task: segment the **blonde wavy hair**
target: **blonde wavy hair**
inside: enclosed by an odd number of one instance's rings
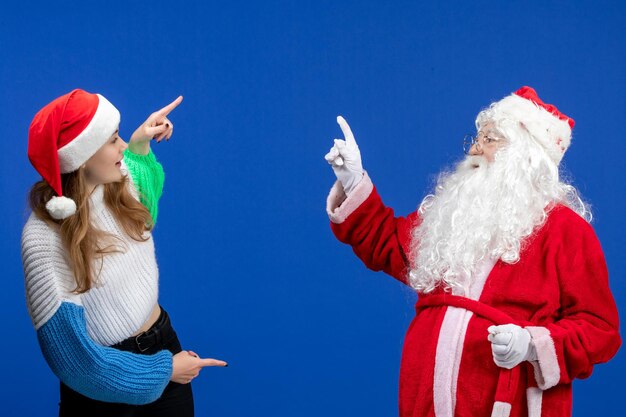
[[[45,204],[56,194],[44,179],[33,184],[29,194],[29,205],[33,212],[41,219],[52,226],[58,226],[63,244],[71,261],[71,265],[76,283],[75,293],[84,293],[88,291],[95,285],[99,272],[95,274],[93,261],[111,253],[125,251],[114,243],[120,238],[95,228],[90,221],[89,198],[84,167],[76,171],[61,175],[62,184],[64,195],[76,201],[77,211],[74,215],[62,220],[53,219],[46,209]],[[135,241],[144,242],[150,238],[143,233],[152,230],[154,225],[150,214],[146,207],[137,200],[131,193],[129,189],[129,179],[126,174],[121,181],[108,184],[104,184],[104,202],[126,234]]]

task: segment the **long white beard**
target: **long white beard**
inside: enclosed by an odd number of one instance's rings
[[[547,185],[547,191],[537,184],[537,177],[524,171],[515,159],[506,155],[499,155],[496,161],[490,163],[481,156],[469,156],[458,164],[455,171],[441,174],[434,194],[424,198],[419,209],[422,223],[413,230],[411,253],[412,264],[409,279],[412,287],[421,292],[430,292],[440,285],[447,289],[456,286],[467,286],[472,278],[479,262],[489,256],[511,264],[518,261],[523,239],[531,234],[535,226],[544,222],[546,217],[545,208],[558,192],[558,173],[555,183]]]

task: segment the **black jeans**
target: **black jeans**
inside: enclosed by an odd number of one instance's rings
[[[141,417],[145,416],[158,417],[194,417],[194,405],[191,384],[181,384],[170,381],[159,399],[151,403],[143,405],[103,402],[89,398],[73,390],[61,381],[60,388],[59,417],[87,416],[92,417]],[[137,337],[131,337],[111,347],[120,350],[141,354],[153,354],[163,349],[168,349],[174,354],[179,353],[182,349],[176,333],[172,326],[167,312],[161,307],[161,313],[158,319],[150,329]]]

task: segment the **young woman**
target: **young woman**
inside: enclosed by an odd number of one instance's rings
[[[158,201],[162,191],[164,176],[162,167],[150,149],[151,140],[170,140],[174,127],[166,116],[182,102],[182,96],[150,116],[133,134],[128,145],[119,136],[120,112],[103,96],[76,89],[46,104],[35,116],[29,130],[28,157],[42,177],[30,190],[31,214],[22,232],[22,254],[28,310],[36,330],[39,344],[46,361],[60,381],[60,415],[173,416],[193,416],[193,397],[190,383],[204,366],[228,366],[225,362],[212,359],[201,359],[195,352],[183,350],[166,312],[158,303],[158,271],[151,231],[156,221]]]

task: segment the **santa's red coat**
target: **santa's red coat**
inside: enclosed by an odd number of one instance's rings
[[[500,262],[483,264],[484,280],[474,297],[450,296],[440,289],[428,294],[418,294],[415,316],[406,333],[400,371],[399,409],[402,417],[555,416],[570,416],[572,411],[572,381],[576,378],[588,378],[595,364],[605,362],[614,356],[621,344],[617,309],[609,287],[607,267],[600,244],[591,226],[575,212],[563,205],[556,205],[549,213],[547,220],[526,242],[516,264]],[[327,207],[332,230],[339,240],[352,246],[355,253],[370,269],[384,272],[403,282],[407,283],[409,245],[412,230],[420,221],[417,211],[406,217],[396,217],[392,209],[384,205],[366,172],[364,177],[347,199],[340,184],[336,182],[328,196]],[[493,361],[487,327],[510,321],[529,330],[538,355],[537,362],[523,362],[511,371],[500,368]]]

